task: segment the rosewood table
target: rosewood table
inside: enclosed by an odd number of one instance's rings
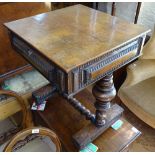
[[[67,99],[72,106],[88,119],[92,122],[83,128],[73,136],[73,138],[77,147],[82,148],[97,137],[113,124],[117,120],[121,117],[123,110],[118,104],[111,104],[111,100],[115,97],[116,91],[113,82],[113,72],[123,66],[140,56],[145,38],[146,34],[150,31],[140,26],[130,23],[96,10],[80,5],[76,5],[67,8],[45,13],[30,17],[10,22],[5,24],[10,33],[11,42],[16,51],[20,54],[30,63],[43,75],[49,80],[51,84],[41,90],[45,99],[51,92],[51,94],[55,91]],[[97,101],[94,104],[96,110],[95,115],[73,96],[80,91],[93,83],[97,83],[93,86],[92,92]]]

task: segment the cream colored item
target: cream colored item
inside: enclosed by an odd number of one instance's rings
[[[143,55],[139,58],[142,59],[148,59],[152,60],[150,59],[155,59],[155,24],[154,27],[154,34],[152,34],[152,36],[147,44],[144,46],[143,51]]]
[[[135,62],[127,67],[127,77],[125,81],[121,87],[118,92],[118,95],[124,104],[137,116],[143,121],[152,127],[155,128],[155,31],[151,38],[148,42],[143,49],[142,53],[144,54],[140,57],[140,59]]]

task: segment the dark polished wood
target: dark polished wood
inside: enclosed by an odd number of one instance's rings
[[[8,78],[13,75],[18,74],[27,70],[28,70],[33,68],[29,66],[31,65],[27,65],[28,63],[17,53],[15,53],[11,46],[7,29],[4,27],[3,23],[27,17],[41,13],[46,12],[51,10],[45,5],[45,3],[23,3],[18,2],[20,3],[0,3],[0,41],[1,39],[0,48],[0,53],[1,57],[0,62],[0,82],[7,78]]]
[[[116,17],[113,17],[99,11],[80,5],[73,6],[32,17],[4,24],[10,30],[12,46],[25,58],[38,70],[52,83],[56,84],[59,91],[69,96],[75,94],[89,85],[101,79],[108,74],[127,64],[138,57],[141,52],[146,34],[149,31],[138,25],[131,24],[121,20]],[[94,13],[93,19],[97,19],[95,25],[92,25],[91,17]],[[43,29],[40,22],[47,24]],[[45,35],[44,39],[38,39]],[[124,29],[125,27],[129,27],[128,30]],[[28,27],[27,31],[23,27]],[[96,29],[95,33],[92,32]],[[31,27],[27,26],[31,24]],[[91,24],[92,27],[88,26]]]
[[[91,123],[87,125],[81,129],[76,133],[73,136],[74,142],[77,147],[77,148],[81,149],[85,147],[88,144],[94,140],[98,137],[114,123],[119,119],[121,118],[123,111],[123,109],[119,106],[116,104],[114,104],[111,108],[110,107],[108,111],[107,109],[106,118],[105,120],[105,118],[102,120],[106,121],[104,125],[101,126],[97,125],[95,127],[95,125]]]
[[[89,109],[88,109],[83,105],[75,98],[72,97],[68,99],[69,103],[71,103],[72,106],[75,107],[76,111],[77,110],[86,117],[87,120],[91,120],[92,123],[94,123],[95,119],[95,115],[92,113],[91,113]]]
[[[138,2],[137,5],[137,7],[135,17],[134,24],[137,24],[138,19],[141,7],[142,2]]]
[[[117,18],[93,9],[80,5],[77,5],[47,13],[42,14],[27,18],[7,23],[4,24],[8,29],[10,33],[11,42],[14,48],[41,73],[49,80],[52,85],[55,85],[58,93],[69,100],[75,109],[79,111],[95,124],[97,127],[102,126],[98,130],[92,123],[93,127],[91,129],[92,133],[88,137],[88,141],[83,135],[78,142],[78,135],[74,139],[80,148],[83,147],[92,140],[98,136],[104,131],[115,121],[120,118],[123,109],[117,105],[110,106],[110,102],[114,97],[116,93],[113,83],[112,76],[112,72],[134,60],[140,56],[146,35],[149,30],[138,25],[132,24]],[[95,122],[94,119],[94,115],[76,99],[72,97],[86,87],[96,82],[99,81],[93,89],[93,93],[96,99],[95,108],[96,106],[96,111]],[[89,125],[80,132],[81,135],[90,129]],[[80,144],[85,138],[87,142]]]
[[[95,105],[96,109],[96,118],[95,122],[97,126],[101,126],[105,125],[106,121],[106,114],[109,109],[110,109],[111,105],[111,100],[115,97],[116,93],[116,92],[113,82],[113,75],[111,74],[104,77],[104,78],[97,82],[92,91],[93,94],[96,99]]]
[[[39,111],[33,111],[35,117],[35,121],[36,125],[42,125],[48,127],[56,132],[56,133],[60,139],[65,151],[69,151],[70,152],[75,151],[79,151],[74,142],[72,137],[75,134],[81,129],[90,124],[91,123],[84,118],[81,114],[72,107],[68,101],[56,93],[53,97],[48,100],[46,109],[43,112]],[[128,122],[125,119],[121,118],[122,122],[123,120],[123,125],[119,130],[115,131],[114,129],[110,128],[108,129],[95,140],[93,142],[98,148],[99,146],[99,152],[113,152],[122,151],[133,141],[140,135],[140,134],[139,130],[137,133],[132,130],[133,126]],[[93,112],[95,112],[95,108],[94,108],[93,104],[95,100],[91,93],[87,90],[83,90],[75,96],[79,101],[83,103],[83,105],[89,109]]]
[[[32,97],[36,103],[37,105],[41,104],[45,101],[49,99],[48,98],[52,97],[53,95],[56,91],[56,87],[55,87],[50,84],[47,85],[33,92],[32,93]]]
[[[84,148],[87,144],[94,140],[100,135],[116,121],[122,116],[123,110],[121,107],[116,104],[115,104],[111,106],[111,100],[115,97],[116,91],[114,87],[113,80],[112,81],[113,76],[111,75],[107,75],[104,79],[100,80],[94,88],[93,93],[96,97],[97,101],[95,103],[96,111],[96,115],[95,115],[79,101],[74,97],[71,97],[67,98],[67,96],[64,96],[71,105],[78,111],[83,115],[87,118],[86,119],[91,121],[93,123],[88,124],[74,135],[73,136],[74,142],[76,146],[80,149]],[[41,104],[44,101],[53,96],[56,91],[56,87],[55,86],[51,86],[51,84],[49,84],[32,93],[32,95],[35,100],[37,104]]]
[[[53,86],[50,84],[47,85],[33,92],[32,93],[32,97],[38,105],[44,103],[42,102],[46,101],[54,95],[54,92],[55,94],[57,90],[56,86],[53,85]],[[69,97],[65,96],[64,96],[73,107],[83,115],[85,116],[87,120],[90,120],[93,124],[95,121],[95,115],[88,109],[79,101],[74,97],[67,98]]]
[[[116,15],[116,2],[112,2],[112,4],[111,15],[114,16]]]

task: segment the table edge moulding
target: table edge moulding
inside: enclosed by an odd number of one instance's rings
[[[5,24],[9,31],[11,41],[13,48],[29,62],[35,68],[50,81],[50,85],[46,86],[43,88],[33,93],[33,97],[38,101],[42,99],[44,100],[48,98],[53,95],[53,93],[57,92],[67,99],[71,105],[89,120],[92,122],[89,125],[83,128],[77,133],[73,137],[75,143],[78,148],[82,148],[95,139],[100,135],[116,121],[122,116],[123,110],[119,105],[115,104],[111,104],[111,100],[115,97],[116,91],[113,82],[113,72],[119,68],[127,64],[140,56],[146,35],[150,30],[143,29],[139,28],[141,32],[136,32],[136,35],[131,37],[130,39],[119,43],[119,45],[112,47],[107,51],[101,53],[87,61],[88,62],[83,61],[69,70],[63,68],[63,65],[61,68],[59,63],[57,64],[55,60],[50,59],[45,53],[40,51],[26,39],[25,40],[23,35],[17,32],[21,30],[14,29],[14,25],[20,25],[20,22],[26,21],[33,18],[29,17],[31,18],[27,18]],[[88,109],[84,106],[73,96],[83,89],[96,82],[92,90],[92,92],[97,101],[94,104],[96,110],[95,115]],[[101,12],[85,7],[81,5],[77,5],[57,10],[46,14],[49,15],[55,15],[61,12],[65,13],[65,11],[71,10],[75,8],[84,11],[92,12],[102,14]],[[103,18],[104,17],[117,19],[109,15],[104,14]],[[28,27],[27,30],[32,29]]]

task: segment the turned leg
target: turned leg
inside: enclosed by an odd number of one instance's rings
[[[113,82],[113,78],[112,74],[110,74],[106,76],[98,82],[96,84],[93,88],[92,92],[96,99],[96,101],[94,104],[96,108],[96,113],[95,118],[93,122],[95,125],[91,123],[82,128],[76,133],[73,136],[74,141],[77,147],[81,149],[94,140],[106,130],[115,122],[122,116],[123,110],[119,105],[115,104],[111,105],[111,100],[115,97],[116,93],[116,91]]]
[[[95,98],[96,98],[96,102],[94,104],[96,108],[96,112],[95,125],[97,126],[101,126],[105,125],[106,121],[106,112],[111,106],[111,100],[115,97],[116,93],[116,92],[113,82],[113,76],[114,75],[110,74],[104,77],[104,78],[97,82],[95,86],[93,88],[92,92]]]

